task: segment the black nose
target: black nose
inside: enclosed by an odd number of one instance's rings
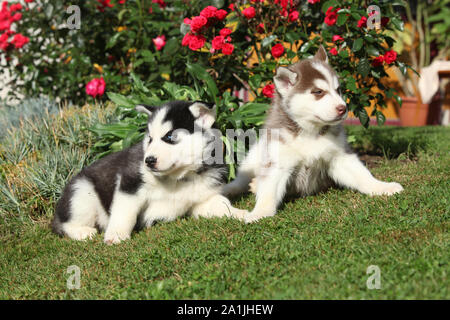
[[[153,168],[154,168],[157,161],[156,157],[150,156],[145,159],[145,163],[146,163],[148,167]]]

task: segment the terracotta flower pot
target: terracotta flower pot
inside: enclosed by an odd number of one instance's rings
[[[399,110],[400,121],[402,126],[417,126],[434,125],[439,124],[440,111],[440,107],[441,101],[440,94],[436,94],[432,100],[429,104],[420,103],[418,97],[402,97],[403,103]]]

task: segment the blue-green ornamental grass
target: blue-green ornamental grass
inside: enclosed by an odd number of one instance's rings
[[[106,246],[99,234],[92,241],[78,242],[54,235],[49,227],[55,204],[67,179],[96,158],[91,148],[98,141],[90,129],[98,120],[102,123],[113,122],[116,116],[112,107],[85,106],[84,108],[66,108],[53,115],[44,114],[39,120],[23,121],[0,138],[0,299],[272,299],[450,299],[449,270],[450,129],[442,127],[406,128],[375,128],[349,127],[348,130],[357,151],[370,154],[363,157],[376,177],[388,181],[397,181],[405,187],[404,193],[390,197],[370,197],[350,190],[332,189],[314,196],[286,201],[276,216],[250,225],[229,219],[180,219],[174,222],[158,224],[151,228],[132,235],[132,239],[116,246]],[[381,289],[368,289],[367,281],[372,274],[365,273],[371,264],[380,268]],[[67,273],[68,267],[74,265],[80,268],[80,289],[69,289],[72,273]],[[236,206],[249,209],[254,206],[254,195],[247,195],[235,202]]]

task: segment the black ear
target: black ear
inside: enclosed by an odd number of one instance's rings
[[[320,46],[314,57],[316,59],[322,61],[326,63],[328,63],[328,57],[325,49],[321,44]]]
[[[135,106],[135,110],[141,113],[145,113],[149,116],[151,116],[154,110],[154,107],[142,104]]]

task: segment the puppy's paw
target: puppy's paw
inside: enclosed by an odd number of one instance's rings
[[[249,215],[249,211],[248,210],[244,210],[235,208],[232,211],[232,217],[239,220],[244,221],[246,216]]]
[[[104,239],[104,243],[109,244],[107,245],[118,244],[123,241],[126,240],[130,239],[130,234],[114,231],[116,232],[108,231],[105,234]]]
[[[398,183],[394,182],[387,183],[389,182],[384,182],[380,184],[373,190],[372,189],[371,195],[387,195],[389,196],[398,193],[402,192],[404,190],[402,186]]]
[[[261,219],[273,216],[275,215],[275,213],[265,212],[258,212],[252,211],[252,212],[245,216],[244,219],[245,223],[253,223],[258,221]]]
[[[256,194],[257,186],[257,182],[256,178],[253,178],[250,183],[249,186],[249,191],[254,194]]]
[[[67,226],[65,231],[68,235],[71,238],[75,240],[86,240],[91,239],[96,235],[97,231],[97,229],[91,227],[85,226]]]

